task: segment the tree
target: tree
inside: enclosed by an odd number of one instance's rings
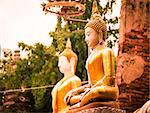
[[[19,47],[23,49],[21,50],[26,50],[31,54],[28,54],[28,59],[25,59],[23,60],[19,63],[18,64],[16,72],[19,72],[16,74],[22,74],[21,76],[25,75],[26,76],[25,78],[30,80],[26,80],[24,79],[24,83],[26,87],[35,87],[49,85],[51,84],[52,85],[56,84],[62,77],[61,73],[59,72],[57,64],[58,60],[56,56],[55,55],[55,48],[54,50],[53,46],[47,47],[39,43],[33,46],[29,46],[22,43],[19,43]],[[36,110],[40,110],[39,111],[45,107],[45,106],[50,99],[50,94],[51,88],[49,89],[44,89],[32,90],[33,98],[34,96],[35,106]],[[50,103],[49,105],[49,110],[50,108]],[[28,82],[29,81],[31,82]],[[45,96],[46,95],[48,96]]]
[[[56,84],[62,77],[62,74],[59,72],[57,64],[58,60],[57,56],[55,56],[55,48],[52,46],[48,47],[38,43],[32,46],[22,43],[19,43],[19,46],[21,50],[28,53],[28,57],[24,59],[20,59],[17,63],[16,65],[17,65],[16,69],[15,69],[11,71],[7,67],[5,73],[1,73],[0,78],[0,86],[2,87],[1,89],[6,87],[8,89],[17,89],[22,87],[27,88],[43,86],[52,85]],[[35,110],[40,112],[41,111],[51,111],[51,96],[50,94],[52,87],[49,88],[32,90],[30,91],[25,91],[23,94],[29,97],[31,101],[30,100],[30,104],[35,107]],[[18,93],[15,94],[18,95]]]

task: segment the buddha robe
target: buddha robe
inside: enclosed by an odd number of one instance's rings
[[[73,75],[70,75],[72,76],[62,78],[55,86],[52,91],[52,101],[53,113],[66,113],[66,111],[68,111],[69,106],[65,104],[67,103],[64,102],[64,98],[67,93],[71,90],[80,86],[81,86],[81,81],[77,76]]]
[[[83,96],[83,97],[80,103],[80,106],[82,106],[88,103],[91,99],[98,98],[102,100],[102,101],[115,100],[117,98],[118,90],[116,86],[115,85],[115,80],[114,57],[112,50],[108,48],[98,48],[92,52],[88,58],[86,64],[86,66],[88,74],[88,78],[89,82],[92,86],[89,92]]]

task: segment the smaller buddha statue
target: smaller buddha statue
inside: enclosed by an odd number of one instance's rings
[[[89,22],[86,24],[85,29],[85,40],[88,46],[91,50],[91,52],[86,62],[86,66],[88,77],[88,84],[72,90],[68,92],[66,96],[65,97],[65,102],[70,105],[74,105],[71,107],[81,107],[87,104],[95,101],[102,102],[114,101],[117,97],[118,92],[118,88],[116,87],[115,80],[114,55],[113,51],[109,48],[106,47],[104,41],[105,43],[107,32],[107,28],[105,23],[102,19],[98,13],[97,5],[96,1],[94,1],[92,11],[92,16]]]
[[[58,64],[60,72],[64,74],[64,77],[57,83],[53,89],[51,95],[52,93],[52,103],[53,113],[66,113],[66,110],[67,112],[69,106],[64,102],[64,98],[67,93],[68,92],[72,89],[76,88],[80,86],[81,86],[81,81],[75,74],[76,67],[77,63],[77,55],[73,52],[71,48],[71,43],[69,38],[67,41],[66,48],[59,56],[59,60]]]

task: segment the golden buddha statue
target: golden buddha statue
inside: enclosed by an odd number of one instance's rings
[[[90,102],[89,101],[93,100],[104,101],[111,101],[116,100],[118,92],[118,88],[116,87],[115,80],[114,59],[114,55],[113,51],[109,48],[106,47],[104,43],[106,39],[107,32],[107,28],[105,23],[101,18],[99,14],[97,14],[98,12],[96,1],[94,1],[92,11],[92,16],[89,22],[86,24],[85,29],[85,40],[88,46],[91,50],[91,52],[87,60],[86,65],[87,72],[88,76],[88,82],[89,84],[69,91],[65,97],[65,102],[68,104],[73,105],[77,107],[80,107],[85,105]]]
[[[64,102],[64,98],[67,92],[71,91],[70,90],[78,87],[81,86],[81,81],[75,74],[76,67],[77,63],[77,56],[71,49],[71,43],[69,38],[66,45],[66,49],[59,55],[59,60],[58,64],[60,72],[64,74],[64,77],[57,83],[53,89],[51,95],[52,93],[52,103],[53,113],[66,113],[66,110],[67,112],[69,106]]]

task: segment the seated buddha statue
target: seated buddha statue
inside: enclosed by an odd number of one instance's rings
[[[71,43],[69,39],[68,40],[66,45],[66,49],[60,54],[59,55],[59,60],[58,65],[60,72],[64,74],[64,77],[57,83],[53,89],[51,95],[52,93],[52,103],[53,113],[66,113],[66,112],[68,109],[68,107],[64,101],[64,98],[67,92],[71,91],[70,90],[78,87],[81,86],[81,81],[75,74],[76,67],[77,63],[77,55],[72,51],[71,47]]]
[[[88,84],[72,90],[68,92],[66,96],[65,97],[65,102],[70,105],[76,105],[76,107],[80,107],[85,105],[92,101],[98,100],[99,101],[103,101],[103,102],[116,100],[118,93],[118,89],[115,82],[115,78],[114,61],[114,55],[113,51],[109,48],[106,47],[104,41],[105,43],[107,32],[107,28],[105,23],[97,12],[98,12],[96,2],[95,2],[92,9],[92,16],[89,22],[86,24],[85,29],[85,40],[87,44],[91,51],[90,55],[88,57],[86,62],[86,66],[88,77]]]

